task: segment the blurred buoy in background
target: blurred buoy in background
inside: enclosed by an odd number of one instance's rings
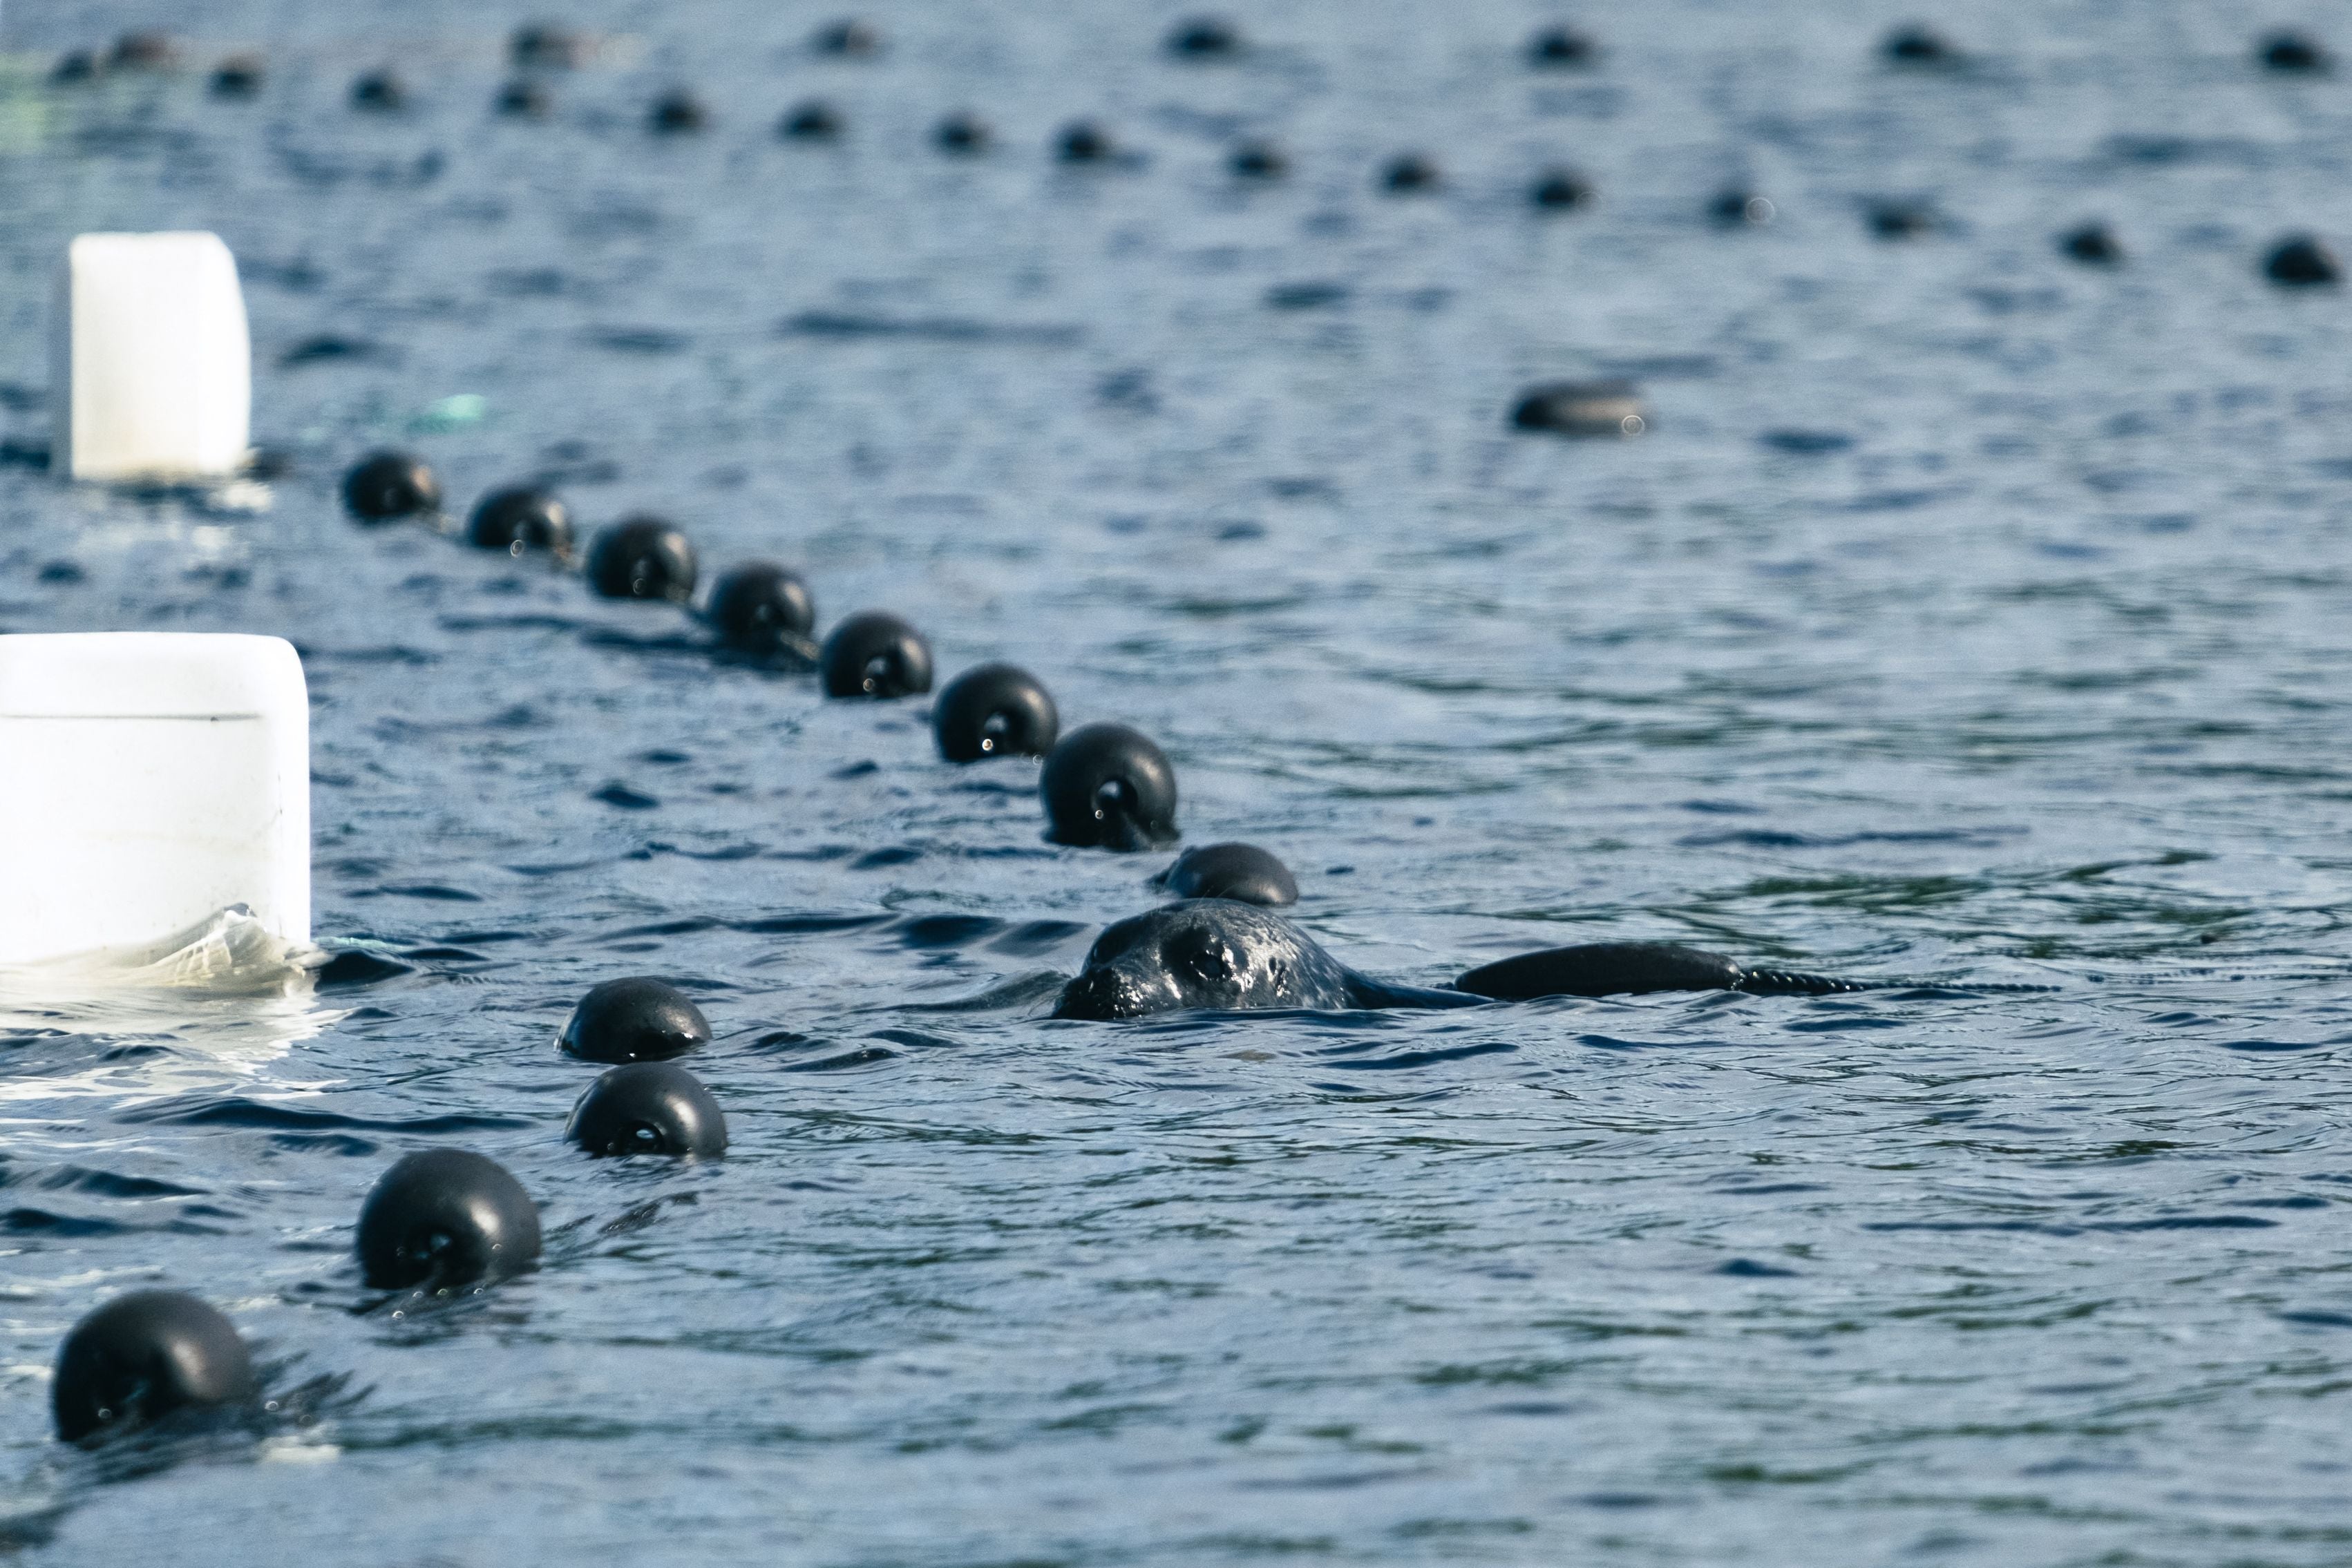
[[[690,599],[698,574],[695,551],[683,531],[665,519],[641,515],[609,526],[594,536],[586,564],[586,578],[595,593],[612,599],[649,599],[684,602]]]
[[[782,653],[807,653],[816,612],[810,591],[799,575],[778,563],[753,560],[730,568],[715,584],[704,614],[724,646],[749,655],[766,656]]]
[[[992,132],[986,122],[970,111],[955,111],[943,118],[933,130],[932,139],[935,145],[944,152],[961,155],[972,155],[985,151],[992,140]]]
[[[900,618],[882,612],[863,612],[845,619],[828,634],[819,653],[820,681],[828,697],[892,699],[929,691],[932,680],[932,660],[928,643],[913,627]]]
[[[404,107],[408,98],[406,87],[400,78],[387,68],[365,72],[355,80],[351,91],[351,102],[355,109],[374,112],[393,112]]]
[[[473,546],[519,556],[533,550],[545,551],[562,560],[570,557],[573,535],[567,509],[557,497],[532,486],[503,487],[486,496],[476,507],[467,524],[467,540]]]
[[[2088,265],[2109,266],[2120,264],[2126,257],[2120,242],[2105,223],[2093,221],[2070,231],[2059,239],[2059,249],[2071,259]]]
[[[2263,269],[2266,277],[2274,283],[2293,287],[2331,286],[2340,281],[2341,265],[2333,250],[2314,235],[2289,235],[2277,244],[2266,258]]]
[[[698,99],[683,89],[671,89],[655,99],[648,111],[648,127],[657,134],[677,134],[699,131],[707,127],[709,116],[707,110]]]
[[[372,525],[437,512],[441,499],[438,483],[429,466],[414,455],[385,449],[367,455],[347,472],[341,493],[346,510],[354,520]]]
[[[1579,437],[1621,437],[1640,434],[1647,429],[1653,419],[1633,383],[1620,378],[1584,382],[1563,382],[1541,384],[1525,391],[1515,407],[1511,422],[1517,429]]]

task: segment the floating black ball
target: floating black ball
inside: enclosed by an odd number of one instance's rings
[[[575,1007],[558,1040],[560,1050],[585,1060],[612,1063],[660,1061],[678,1056],[711,1040],[710,1026],[698,1007],[681,990],[657,978],[636,977],[603,982],[593,988]]]
[[[1115,145],[1108,131],[1091,121],[1076,121],[1064,128],[1056,140],[1056,155],[1061,162],[1067,163],[1087,163],[1108,161],[1115,155]]]
[[[1228,165],[1234,175],[1250,179],[1276,179],[1286,173],[1289,166],[1287,157],[1276,144],[1262,140],[1252,140],[1234,149]]]
[[[1171,841],[1179,836],[1174,821],[1177,800],[1175,773],[1167,757],[1153,742],[1130,727],[1099,722],[1086,726],[1063,737],[1050,753],[1041,772],[1040,791],[1049,825],[1047,838],[1058,843],[1127,851]]]
[[[551,112],[553,105],[552,95],[542,83],[527,78],[518,78],[505,84],[494,102],[495,111],[502,117],[520,119],[542,119]]]
[[[932,664],[929,648],[922,637],[902,619],[881,612],[864,612],[840,622],[826,638],[819,655],[820,679],[827,696],[841,698],[867,697],[888,699],[928,692],[931,688]]]
[[[723,644],[740,652],[761,656],[803,647],[814,625],[815,611],[810,591],[799,576],[775,562],[755,561],[738,565],[722,575],[711,593],[706,615]]]
[[[2258,57],[2263,66],[2271,70],[2284,73],[2315,73],[2326,71],[2332,65],[2327,52],[2318,42],[2304,35],[2289,31],[2273,34],[2263,39],[2258,49]]]
[[[533,486],[511,486],[492,492],[479,502],[469,518],[467,541],[480,549],[504,551],[518,557],[530,550],[546,550],[562,559],[570,556],[573,534],[567,508],[555,497]]]
[[[933,131],[933,141],[942,152],[964,155],[976,154],[985,151],[992,139],[992,131],[986,122],[971,113],[958,110],[940,120]]]
[[[188,1294],[144,1290],[119,1297],[81,1318],[61,1344],[52,1384],[52,1405],[58,1437],[75,1443],[101,1431],[149,1422],[176,1409],[247,1403],[256,1396],[256,1385],[247,1347],[228,1320],[209,1304]]]
[[[515,67],[526,68],[570,68],[584,64],[594,55],[594,44],[592,38],[552,23],[533,23],[519,27],[510,38],[509,56]]]
[[[1529,42],[1527,52],[1531,64],[1549,68],[1577,67],[1591,64],[1599,56],[1599,47],[1591,37],[1571,27],[1556,26],[1540,29]]]
[[[1897,28],[1882,43],[1882,53],[1889,61],[1910,66],[1934,66],[1952,64],[1959,57],[1957,48],[1941,36],[1923,26],[1912,25]]]
[[[682,602],[689,600],[698,577],[695,552],[683,531],[663,519],[639,516],[610,526],[597,533],[589,553],[585,575],[593,591],[606,598],[666,600]]]
[[[1223,898],[1272,906],[1294,904],[1299,897],[1296,881],[1286,866],[1269,852],[1246,843],[1225,842],[1188,849],[1155,880],[1164,889],[1178,898]]]
[[[1939,225],[1936,212],[1926,204],[1916,202],[1884,202],[1872,204],[1866,211],[1865,220],[1874,235],[1881,240],[1898,241],[1922,237],[1934,232]]]
[[[2092,222],[2067,233],[2059,241],[2060,251],[2074,260],[2089,265],[2117,265],[2125,259],[2125,252],[2118,239],[2104,223]]]
[[[950,762],[967,763],[1005,755],[1044,756],[1052,750],[1059,731],[1058,711],[1046,689],[1030,673],[1007,664],[987,664],[967,670],[946,685],[933,706],[933,727],[941,756]]]
[[[363,1204],[357,1224],[356,1249],[367,1284],[384,1290],[426,1285],[437,1291],[499,1279],[525,1269],[539,1256],[541,1235],[537,1206],[512,1176],[494,1161],[469,1151],[444,1147],[403,1155],[377,1182]]]
[[[566,1127],[567,1139],[594,1155],[655,1155],[710,1157],[725,1152],[728,1137],[722,1109],[702,1083],[684,1068],[663,1061],[641,1061],[614,1068],[599,1077],[576,1103]]]
[[[2265,260],[2264,272],[2267,278],[2281,285],[2301,287],[2335,285],[2341,277],[2341,266],[2333,250],[2315,235],[2291,235],[2277,245]]]
[[[1730,187],[1717,193],[1708,204],[1708,215],[1717,225],[1727,226],[1768,224],[1775,214],[1774,204],[1760,194],[1743,187]]]
[[[377,524],[437,510],[441,498],[437,483],[429,466],[413,455],[383,450],[363,459],[347,474],[342,491],[345,507],[352,517],[365,524]]]
[[[1423,193],[1434,190],[1442,183],[1442,174],[1435,162],[1422,154],[1407,153],[1393,159],[1385,166],[1381,176],[1381,184],[1388,193],[1400,194]]]
[[[247,99],[258,96],[266,78],[266,64],[260,56],[247,54],[232,57],[220,62],[212,74],[208,85],[209,92],[217,99]]]
[[[878,54],[882,46],[882,36],[872,25],[857,19],[843,19],[826,25],[819,29],[813,38],[813,46],[817,52],[836,57],[863,57]]]
[[[1596,189],[1585,177],[1572,170],[1556,169],[1545,172],[1529,193],[1533,204],[1542,209],[1563,210],[1590,205],[1597,196]]]
[[[657,134],[675,134],[698,131],[706,128],[709,116],[702,103],[683,89],[667,91],[654,102],[648,112],[648,127]]]
[[[66,86],[85,84],[100,78],[103,69],[102,60],[89,50],[74,50],[61,57],[49,73],[48,80],[53,85]]]
[[[1560,382],[1536,386],[1524,392],[1513,411],[1513,423],[1518,429],[1576,437],[1622,437],[1642,434],[1651,423],[1650,413],[1633,382],[1612,379],[1587,382]]]
[[[833,106],[821,100],[810,100],[792,109],[779,122],[778,133],[786,139],[807,141],[829,141],[838,139],[844,129],[843,118]]]
[[[351,94],[352,103],[356,109],[386,113],[405,107],[408,96],[404,83],[390,69],[379,69],[363,74],[354,81]]]
[[[1238,54],[1242,47],[1241,35],[1234,24],[1221,17],[1195,17],[1179,23],[1168,35],[1166,44],[1168,52],[1181,58],[1195,59],[1229,58]]]
[[[178,65],[179,50],[172,37],[160,32],[138,31],[121,35],[111,50],[110,63],[117,68],[138,70],[168,70]]]

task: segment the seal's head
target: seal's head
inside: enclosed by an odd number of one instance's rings
[[[1090,949],[1080,974],[1065,988],[1053,1014],[1054,1018],[1108,1021],[1178,1009],[1334,1009],[1362,1005],[1356,976],[1285,920],[1256,905],[1220,899],[1192,899],[1159,908],[1109,925]]]

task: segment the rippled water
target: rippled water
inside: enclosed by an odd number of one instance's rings
[[[34,1562],[1168,1563],[1247,1562],[2331,1563],[2352,1558],[2352,1284],[2343,1244],[2347,938],[2352,350],[2342,298],[2270,288],[2256,262],[2282,230],[2352,231],[2352,88],[2263,78],[2228,7],[1944,5],[1970,69],[1906,75],[1871,55],[1902,8],[1680,3],[1592,14],[1609,53],[1589,74],[1528,71],[1519,5],[1300,4],[1252,10],[1249,58],[1194,68],[1160,57],[1161,6],[877,4],[891,48],[863,64],[809,56],[822,8],[581,4],[616,40],[538,126],[489,120],[510,14],[467,6],[19,5],[0,82],[0,437],[39,443],[48,270],[76,231],[208,226],[240,256],[255,327],[258,437],[298,459],[267,515],[67,488],[18,461],[0,466],[0,629],[269,631],[300,646],[313,691],[318,933],[404,953],[413,975],[309,999],[168,998],[15,1019],[0,1044],[0,1550]],[[1425,984],[1528,946],[1643,936],[1916,986],[1822,999],[1679,996],[1412,1014],[1046,1022],[1054,984],[1162,862],[1045,846],[1028,762],[957,770],[933,760],[922,705],[824,705],[807,681],[716,665],[674,611],[593,604],[575,581],[338,516],[340,469],[386,440],[425,452],[461,507],[493,483],[547,474],[591,523],[652,507],[686,525],[711,567],[770,554],[807,570],[825,617],[883,605],[925,627],[946,671],[1003,656],[1039,671],[1070,720],[1135,723],[1174,755],[1188,838],[1265,843],[1300,872],[1302,922],[1360,969]],[[219,1301],[260,1349],[289,1417],[267,1434],[91,1458],[48,1440],[47,1368],[64,1329],[110,1292],[154,1281]],[[553,1032],[588,984],[639,971],[678,977],[720,1034],[694,1064],[728,1107],[734,1151],[706,1167],[588,1161],[557,1135],[592,1070],[554,1053]],[[362,1313],[350,1223],[396,1153],[446,1142],[506,1162],[543,1204],[552,1242],[538,1273],[419,1321]],[[264,44],[273,75],[257,104],[208,101],[198,72],[50,91],[53,54],[160,21],[211,59]],[[1567,444],[1507,430],[1524,384],[1597,372],[1637,377],[1658,415],[1640,441]],[[1077,113],[1101,115],[1137,156],[1118,169],[1057,172],[1042,149]],[[388,120],[343,107],[352,75],[396,59],[418,101]],[[708,134],[655,142],[643,106],[672,82],[708,98]],[[1375,193],[1379,161],[1411,147],[1440,159],[1448,186],[1416,201]],[[838,150],[781,143],[775,116],[820,94],[849,120]],[[1288,146],[1290,180],[1237,190],[1222,158],[1244,132]],[[2053,236],[2099,214],[2132,253],[2112,274],[2066,263]],[[1593,176],[1596,207],[1544,217],[1523,193],[1555,161]],[[995,122],[992,155],[953,163],[923,138],[962,105]],[[1946,226],[1906,244],[1870,236],[1868,203],[1929,198]],[[1704,204],[1737,179],[1778,204],[1769,228],[1714,230]]]

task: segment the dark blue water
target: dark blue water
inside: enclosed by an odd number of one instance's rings
[[[2340,294],[2275,289],[2257,264],[2282,231],[2352,232],[2352,87],[2254,69],[2251,18],[2224,7],[1944,5],[1968,69],[1896,72],[1872,47],[1910,7],[1677,3],[1590,16],[1608,54],[1588,73],[1530,72],[1519,5],[1255,7],[1239,63],[1172,64],[1158,5],[875,5],[884,55],[834,63],[804,47],[821,6],[578,5],[608,45],[534,126],[489,118],[513,12],[462,6],[17,5],[0,33],[0,438],[40,443],[49,269],[77,231],[210,227],[240,256],[257,340],[257,435],[297,460],[267,512],[73,488],[0,464],[0,630],[267,631],[299,645],[313,692],[318,934],[406,956],[414,973],[363,990],[14,1015],[0,1040],[0,1550],[31,1563],[1093,1564],[1339,1562],[2323,1564],[2352,1559],[2352,1167],[2347,1093],[2352,336]],[[824,618],[887,606],[928,631],[944,671],[1007,657],[1044,675],[1067,719],[1134,723],[1174,756],[1188,838],[1262,842],[1299,871],[1302,922],[1358,968],[1422,984],[1539,944],[1672,937],[1759,962],[1936,985],[1817,999],[1675,996],[1419,1015],[1045,1021],[1095,928],[1150,905],[1160,863],[1045,845],[1031,762],[955,770],[934,760],[922,705],[826,705],[807,680],[715,665],[674,610],[594,604],[574,580],[338,515],[341,467],[383,442],[424,452],[461,508],[492,484],[547,475],[591,525],[652,508],[688,528],[710,569],[770,555],[808,572]],[[92,1458],[49,1440],[47,1370],[65,1328],[112,1292],[155,1282],[219,1301],[259,1348],[282,1411],[266,1433]],[[348,1250],[360,1198],[399,1152],[448,1142],[504,1161],[541,1200],[552,1239],[538,1273],[419,1319],[370,1313]],[[734,1149],[709,1166],[588,1161],[558,1131],[592,1072],[551,1043],[582,989],[634,972],[688,986],[719,1034],[693,1064],[727,1105]],[[1638,441],[1567,443],[1507,429],[1528,382],[1630,374],[1656,413]],[[191,69],[68,91],[41,85],[57,52],[161,24],[187,40]],[[1134,159],[1062,172],[1045,145],[1077,114],[1100,116]],[[199,69],[238,46],[270,55],[257,103],[208,100]],[[644,107],[675,83],[710,104],[707,133],[656,142]],[[841,147],[785,145],[774,120],[811,95],[840,105]],[[2068,263],[2053,236],[2100,215],[2131,254],[2111,273]],[[1247,133],[1289,149],[1289,180],[1240,190],[1223,158]],[[394,61],[415,94],[398,117],[350,111],[352,77]],[[994,122],[996,151],[955,163],[924,139],[956,107]],[[1524,193],[1549,163],[1585,170],[1599,203],[1543,216]],[[1705,204],[1739,180],[1777,204],[1769,227],[1713,229]],[[1439,193],[1387,198],[1376,169],[1408,148],[1440,161]],[[1941,226],[1889,244],[1864,218],[1878,200],[1929,201]]]

